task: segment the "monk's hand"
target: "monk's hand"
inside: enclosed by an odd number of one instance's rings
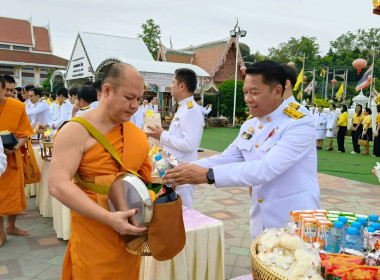
[[[163,177],[164,184],[170,184],[174,187],[179,185],[188,184],[197,184],[208,183],[207,175],[208,169],[195,164],[182,164],[177,167],[168,170]]]
[[[7,155],[9,155],[14,153],[19,149],[16,145],[12,150],[6,149],[4,147],[4,153]]]
[[[151,126],[148,126],[148,127],[150,130],[151,131],[146,133],[146,134],[151,137],[156,138],[154,139],[160,140],[160,137],[162,133],[165,130],[160,126],[156,125],[155,127]]]
[[[133,209],[131,210],[125,211],[121,211],[110,213],[111,220],[110,218],[109,223],[109,225],[116,231],[122,235],[139,235],[143,234],[147,232],[147,228],[146,227],[142,227],[136,226],[130,223],[131,220],[134,214],[135,215],[138,211],[138,209]]]

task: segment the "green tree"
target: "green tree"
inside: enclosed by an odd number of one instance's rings
[[[148,19],[146,23],[142,24],[142,34],[138,34],[138,38],[142,38],[144,42],[148,48],[149,51],[152,55],[155,60],[157,59],[158,51],[159,47],[158,44],[161,33],[160,28],[160,26],[155,24],[153,19]]]
[[[219,92],[219,110],[220,114],[229,118],[232,119],[233,113],[234,88],[235,80],[227,80],[222,83],[218,88]],[[246,105],[244,101],[243,86],[244,83],[241,81],[237,81],[236,102],[236,109],[235,114],[237,118],[246,116],[245,111],[246,113]]]
[[[49,69],[47,71],[47,77],[45,81],[43,82],[41,86],[43,87],[45,91],[49,92],[51,91],[50,84],[50,80],[52,75],[54,71]]]

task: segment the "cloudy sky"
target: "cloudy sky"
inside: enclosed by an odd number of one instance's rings
[[[237,16],[241,29],[247,30],[247,36],[241,40],[251,48],[251,52],[258,50],[266,55],[269,47],[288,41],[291,37],[310,36],[315,36],[320,44],[321,54],[325,54],[328,50],[330,41],[349,31],[355,31],[359,28],[366,28],[380,27],[380,16],[372,14],[372,0],[231,0],[193,0],[189,1],[175,0],[110,0],[106,1],[94,0],[16,0],[8,2],[0,11],[0,16],[14,18],[27,19],[32,16],[34,25],[44,26],[50,23],[50,27],[54,50],[56,55],[69,59],[78,30],[83,31],[132,37],[136,37],[141,31],[141,26],[147,19],[152,18],[161,28],[161,40],[167,47],[171,36],[174,48],[179,48],[227,38],[231,29],[235,26]]]

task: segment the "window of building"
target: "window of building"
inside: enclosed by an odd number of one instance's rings
[[[10,49],[10,45],[2,44],[0,44],[0,49]]]
[[[13,46],[13,49],[16,50],[29,51],[29,47],[21,46]]]

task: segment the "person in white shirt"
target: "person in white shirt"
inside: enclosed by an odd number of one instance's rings
[[[201,101],[202,103],[202,101],[201,97],[198,97],[194,98],[194,99],[198,105],[199,105],[203,115],[206,116],[212,111],[212,104],[209,104],[205,107],[203,107]]]
[[[135,124],[135,125],[141,129],[143,129],[144,118],[144,114],[142,109],[141,108],[140,106],[139,108],[133,116],[132,116],[130,121]]]
[[[159,140],[167,154],[169,153],[175,157],[180,161],[193,161],[197,160],[198,156],[197,152],[202,139],[204,118],[199,106],[196,103],[193,96],[197,86],[197,76],[193,70],[185,68],[175,70],[175,77],[171,89],[171,94],[178,102],[180,107],[174,116],[169,128],[169,131],[165,131],[162,127],[147,127],[152,130],[147,135]],[[182,185],[177,187],[176,192],[180,194],[182,199],[183,205],[189,208],[193,207],[195,185]]]
[[[90,86],[83,86],[79,91],[78,95],[77,96],[77,106],[79,109],[75,115],[76,116],[78,116],[83,113],[96,107],[98,103],[97,98],[97,93],[94,87]]]
[[[49,96],[50,102],[51,100],[50,109],[53,120],[54,121],[56,121],[58,119],[60,107],[58,103],[57,102],[56,98],[56,94],[52,93]]]
[[[143,99],[143,103],[140,107],[140,108],[144,114],[147,111],[145,110],[150,110],[152,109],[149,103],[149,101],[148,97],[146,97]]]
[[[77,95],[79,91],[79,89],[75,87],[73,87],[68,90],[68,96],[69,102],[73,105],[72,116],[73,117],[74,117],[76,113],[79,109],[77,105]]]
[[[4,152],[4,149],[1,137],[0,138],[0,178],[1,176],[5,171],[7,166],[7,157]]]
[[[151,99],[150,104],[149,104],[151,108],[154,113],[158,113],[157,97],[155,96],[153,97],[151,97]]]
[[[43,124],[41,127],[44,128],[48,127],[54,130],[58,130],[62,124],[66,121],[70,120],[72,118],[72,114],[73,106],[68,99],[68,92],[66,88],[59,88],[57,92],[57,98],[61,104],[58,119],[55,121]]]
[[[37,122],[44,123],[48,123],[53,121],[49,105],[46,101],[41,99],[42,94],[42,90],[39,88],[33,88],[28,91],[29,100],[31,101],[34,106],[34,108],[30,108],[26,109],[26,113],[30,119],[34,120],[31,123],[32,127],[34,127],[35,126]]]
[[[252,195],[252,206],[250,212],[250,226],[251,238],[254,239],[260,235],[265,228],[282,228],[288,224],[291,210],[308,209],[320,209],[320,193],[317,175],[317,153],[315,147],[316,132],[313,121],[300,112],[285,103],[282,96],[285,88],[286,74],[280,64],[272,61],[265,60],[257,63],[247,69],[243,88],[244,98],[253,117],[244,122],[237,138],[222,154],[187,164],[182,164],[178,167],[168,170],[163,177],[165,183],[173,185],[212,183],[218,188],[253,186]]]
[[[335,103],[331,102],[329,107],[330,111],[328,114],[327,118],[326,129],[326,137],[329,138],[329,144],[327,149],[325,150],[328,151],[332,151],[333,149],[333,139],[335,136],[335,132],[337,124],[337,115],[335,111],[336,107]]]
[[[316,130],[316,149],[318,150],[322,149],[323,143],[326,136],[326,130],[327,118],[327,114],[323,111],[323,107],[322,106],[318,106],[318,111],[314,114],[314,118]]]

